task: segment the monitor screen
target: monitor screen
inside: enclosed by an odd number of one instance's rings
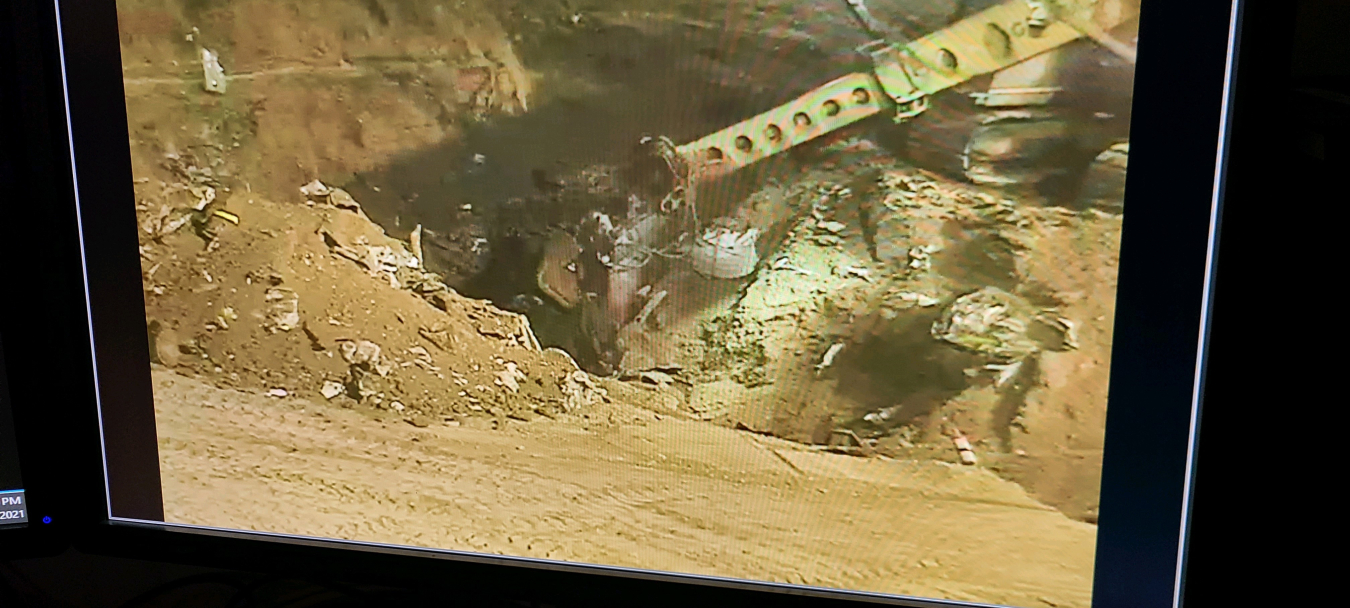
[[[245,531],[272,539],[326,539],[373,551],[414,548],[430,556],[840,593],[1017,606],[1091,606],[1096,580],[1113,355],[1123,327],[1116,315],[1131,138],[1139,32],[1141,0],[589,2],[382,0],[116,0],[116,33],[124,101],[99,128],[123,150],[106,164],[80,166],[79,123],[72,126],[79,186],[93,322],[98,368],[110,519],[204,534]],[[1204,193],[1184,203],[1208,218],[1214,201]],[[1186,284],[1196,310],[1205,284]]]
[[[23,480],[19,466],[19,453],[10,399],[5,363],[4,344],[0,341],[0,526],[12,526],[28,523],[28,509],[25,497]]]

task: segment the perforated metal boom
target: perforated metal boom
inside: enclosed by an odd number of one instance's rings
[[[1083,37],[1099,38],[1101,33],[1137,15],[1137,9],[1101,11],[1097,0],[1063,0],[1058,3],[1012,0],[966,18],[905,45],[878,40],[858,49],[871,57],[873,71],[846,75],[766,112],[676,148],[702,177],[728,173],[879,113],[890,110],[896,123],[908,120],[926,111],[929,96],[985,74],[999,71]]]

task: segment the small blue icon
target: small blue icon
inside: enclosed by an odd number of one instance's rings
[[[52,520],[53,519],[49,516],[44,516],[41,521],[45,524],[50,524]]]

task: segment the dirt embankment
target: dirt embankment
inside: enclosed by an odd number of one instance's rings
[[[809,448],[817,426],[837,413],[900,403],[848,395],[832,377],[788,404],[818,403],[769,429],[797,444],[695,420],[690,391],[676,391],[661,376],[623,383],[580,374],[567,354],[538,348],[523,318],[446,289],[411,265],[408,217],[419,217],[415,197],[398,194],[383,228],[340,196],[300,193],[309,181],[344,187],[421,150],[455,142],[478,125],[529,114],[567,97],[543,86],[529,58],[532,31],[568,37],[595,15],[548,2],[462,3],[453,10],[433,3],[247,1],[194,4],[121,0],[119,7],[150,335],[161,366],[154,373],[167,511],[172,521],[1022,605],[1088,605],[1095,527],[1073,519],[1096,521],[1120,219],[1034,209],[1014,231],[1021,245],[1009,271],[1076,327],[1076,348],[1039,354],[1016,390],[1015,407],[994,387],[961,380],[948,389],[907,392],[905,403],[922,411],[908,436],[891,435],[892,458],[856,459]],[[769,351],[781,366],[815,367],[841,321],[867,316],[865,294],[881,282],[842,278],[833,321],[803,320],[794,331],[818,341]],[[961,276],[963,244],[977,240],[939,219],[913,222],[907,235],[939,234],[956,254],[934,260],[935,276]],[[231,76],[224,96],[202,91],[200,49],[215,51]],[[943,427],[956,423],[978,447],[981,466],[961,469]],[[856,187],[846,160],[808,177]],[[833,219],[860,231],[855,204],[874,193],[861,188]],[[898,349],[896,357],[933,350],[926,318],[914,350]],[[930,362],[905,368],[961,376],[960,365]],[[943,286],[954,294],[998,279],[976,278]],[[709,12],[690,11],[679,19],[707,20]],[[892,172],[919,175],[889,160]],[[790,10],[771,13],[790,24]]]

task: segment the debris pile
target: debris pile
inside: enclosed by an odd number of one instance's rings
[[[1039,346],[1028,335],[1028,331],[1037,314],[1026,300],[992,286],[959,297],[948,306],[932,327],[932,335],[938,339],[968,350],[1005,362],[1017,361],[1036,351]]]

